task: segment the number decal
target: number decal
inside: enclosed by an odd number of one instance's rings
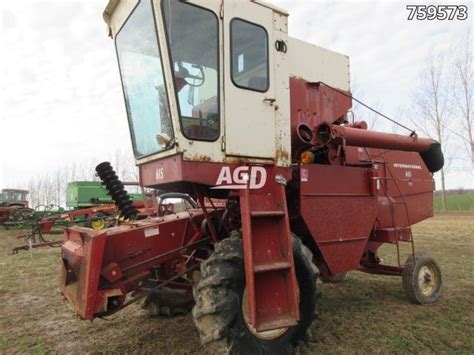
[[[410,21],[415,19],[420,21],[427,20],[437,20],[442,21],[447,20],[451,21],[456,19],[462,21],[468,19],[468,7],[464,5],[406,5],[406,9],[409,13],[407,19]]]
[[[407,4],[406,9],[410,11],[410,12],[407,19],[409,20],[413,20],[414,16],[416,12],[417,6],[413,5],[408,5]]]
[[[468,17],[468,11],[467,6],[463,5],[457,7],[458,13],[457,19],[460,20],[466,20]]]
[[[164,176],[164,168],[157,168],[155,175],[156,180],[163,180]]]
[[[425,20],[427,18],[427,14],[426,10],[427,6],[423,5],[418,5],[417,8],[417,17],[416,15],[417,20]]]

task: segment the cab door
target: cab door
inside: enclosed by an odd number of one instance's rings
[[[273,11],[266,7],[249,1],[235,0],[224,0],[222,6],[223,13],[224,53],[224,71],[225,149],[226,155],[247,157],[275,159],[275,108],[278,103],[275,100],[275,86],[272,79],[273,67],[273,30]]]

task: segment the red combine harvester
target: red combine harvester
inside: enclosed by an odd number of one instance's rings
[[[161,1],[157,0],[125,1],[111,0],[103,14],[115,42],[132,140],[142,186],[191,194],[200,204],[195,208],[165,216],[140,219],[110,163],[102,163],[96,169],[125,220],[120,226],[98,231],[77,227],[66,229],[62,253],[61,290],[83,320],[110,315],[146,296],[145,303],[169,311],[179,302],[159,295],[164,289],[178,291],[187,306],[194,304],[193,318],[205,348],[216,353],[291,353],[311,323],[319,294],[315,279],[337,282],[349,271],[358,270],[370,273],[401,276],[408,299],[417,303],[432,303],[440,297],[443,276],[435,259],[415,250],[410,226],[432,216],[434,181],[432,175],[444,165],[439,142],[419,137],[413,132],[408,136],[369,131],[365,123],[349,121],[348,114],[352,104],[348,57],[287,36],[287,12],[262,1]],[[385,243],[397,245],[398,264],[384,265],[376,252]],[[399,243],[411,245],[412,254],[404,264],[400,260]],[[226,200],[226,206],[213,204],[214,199]]]

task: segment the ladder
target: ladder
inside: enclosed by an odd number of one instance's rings
[[[392,201],[388,195],[387,187],[383,187],[384,192],[390,204],[391,208],[392,219],[394,231],[397,238],[396,241],[398,266],[401,266],[399,241],[406,241],[411,243],[412,255],[415,256],[414,244],[409,215],[408,208],[405,198],[400,188],[397,180],[394,176],[392,172],[388,163],[386,163],[385,166],[390,178],[386,177],[386,181],[391,180],[393,181],[396,188],[401,201]],[[404,209],[406,221],[406,227],[397,227],[395,220],[395,205],[401,205]]]
[[[379,185],[381,185],[384,195],[387,199],[390,206],[392,223],[393,227],[391,228],[385,228],[380,230],[381,232],[385,232],[394,236],[394,242],[396,245],[398,266],[401,266],[399,241],[410,242],[413,256],[415,252],[414,247],[414,243],[408,209],[406,201],[398,183],[398,181],[394,176],[386,159],[383,150],[381,150],[381,156],[383,157],[384,165],[386,169],[386,175],[382,178],[378,178],[385,180]],[[402,206],[404,210],[406,221],[406,226],[402,227],[398,227],[395,219],[396,213],[396,206],[398,205]],[[389,180],[393,181],[395,187],[398,193],[400,199],[399,201],[395,200],[389,196],[387,183]],[[368,149],[366,148],[366,153],[373,166],[374,163]]]
[[[245,189],[240,190],[240,204],[246,284],[246,298],[249,320],[252,326],[259,332],[281,328],[295,325],[299,319],[299,293],[293,257],[292,240],[286,202],[285,186],[276,182],[273,178],[273,168],[267,168],[267,181],[264,187],[260,189],[250,189],[248,185]]]

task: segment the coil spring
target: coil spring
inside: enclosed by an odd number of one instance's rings
[[[116,173],[109,162],[103,162],[96,166],[96,171],[116,205],[119,211],[121,216],[127,220],[134,220],[138,213],[137,209],[134,207],[130,198],[122,183],[118,178]]]

